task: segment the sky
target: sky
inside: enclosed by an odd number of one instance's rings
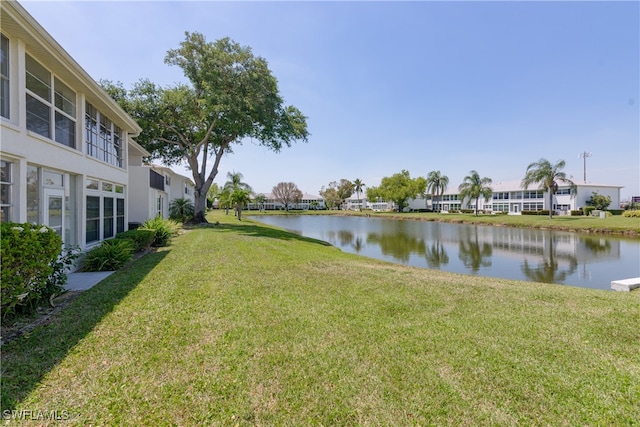
[[[278,182],[293,182],[305,193],[316,194],[332,181],[361,179],[367,186],[379,186],[381,179],[407,169],[413,178],[437,170],[449,177],[449,189],[455,189],[472,169],[496,182],[521,181],[529,164],[542,159],[567,162],[564,171],[577,183],[584,183],[584,153],[588,153],[586,164],[587,183],[623,186],[622,201],[640,194],[640,2],[409,1],[405,2],[281,1],[277,2],[251,1],[20,1],[23,6],[93,78],[122,82],[127,89],[144,77],[164,87],[187,81],[180,68],[163,63],[167,50],[177,48],[187,32],[201,32],[209,42],[226,37],[252,49],[254,55],[266,59],[287,105],[295,105],[306,116],[310,138],[275,153],[248,140],[223,159],[215,182],[223,186],[229,172],[240,172],[256,192],[268,193]],[[189,176],[187,168],[175,167],[176,172]]]

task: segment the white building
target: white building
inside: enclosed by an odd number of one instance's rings
[[[128,204],[129,208],[129,222],[139,224],[150,218],[160,216],[166,219],[169,215],[169,204],[176,199],[187,199],[194,203],[194,184],[191,179],[176,173],[168,167],[156,165],[144,165],[129,167],[130,196]]]
[[[303,194],[302,198],[297,202],[289,204],[289,209],[298,210],[302,210],[325,209],[324,199],[319,196],[306,193]],[[248,209],[253,210],[261,209],[266,210],[281,210],[285,209],[284,204],[277,200],[275,196],[271,193],[258,193],[265,197],[265,202],[260,204],[253,202],[249,204]]]
[[[66,245],[80,246],[83,250],[128,228],[129,167],[142,164],[142,157],[150,154],[132,139],[142,131],[136,122],[119,107],[82,68],[15,0],[3,0],[0,4],[1,62],[0,104],[1,170],[1,221],[42,223],[56,229]]]
[[[549,193],[538,189],[537,185],[530,186],[527,190],[522,189],[519,181],[511,181],[513,182],[495,183],[489,186],[494,190],[490,200],[479,199],[478,209],[490,212],[506,212],[510,214],[518,214],[523,211],[537,211],[550,209],[549,204]],[[577,184],[573,191],[568,185],[560,185],[557,192],[553,196],[551,209],[558,214],[563,214],[587,206],[587,202],[594,193],[610,197],[612,201],[610,206],[616,208],[620,205],[620,194],[621,186],[590,184]],[[454,190],[448,190],[442,195],[433,200],[421,198],[410,200],[408,206],[409,210],[421,210],[426,208],[442,211],[456,211],[462,209],[475,209],[475,200],[461,200],[456,186]]]

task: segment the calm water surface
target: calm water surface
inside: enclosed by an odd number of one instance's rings
[[[343,216],[274,216],[255,216],[256,220],[292,231],[301,235],[326,241],[344,251],[401,264],[460,273],[528,281],[534,281],[610,290],[610,281],[635,277],[640,277],[640,239],[627,239],[606,235],[581,234],[556,231],[441,223],[431,222]]]

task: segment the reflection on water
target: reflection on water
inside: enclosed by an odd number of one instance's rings
[[[345,251],[413,266],[438,269],[461,273],[606,289],[610,289],[610,281],[640,276],[640,239],[623,239],[612,236],[599,236],[555,231],[414,221],[405,221],[358,217],[316,216],[260,216],[257,220],[284,228],[306,236],[324,240]]]

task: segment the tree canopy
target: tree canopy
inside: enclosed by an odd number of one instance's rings
[[[330,182],[326,188],[323,186],[319,193],[325,200],[325,205],[330,209],[337,206],[341,209],[346,199],[348,199],[353,194],[355,186],[354,183],[346,179],[341,179],[340,182],[334,181]]]
[[[207,192],[217,175],[220,163],[224,154],[233,153],[233,147],[248,138],[276,152],[296,141],[307,141],[308,135],[306,117],[295,107],[285,105],[279,93],[277,82],[264,59],[253,55],[251,48],[240,45],[227,38],[208,43],[202,34],[185,32],[185,38],[178,48],[169,50],[165,58],[165,64],[181,67],[190,84],[179,83],[163,88],[146,79],[140,79],[129,92],[121,85],[102,80],[103,87],[138,123],[143,130],[136,140],[156,158],[169,166],[185,162],[192,173],[195,185],[194,222],[205,222],[204,211]]]
[[[272,193],[276,201],[280,202],[285,206],[285,210],[289,211],[289,205],[296,202],[300,201],[302,199],[303,195],[302,191],[292,182],[281,182],[272,188]]]
[[[426,190],[427,180],[423,177],[411,178],[408,171],[404,170],[391,176],[382,178],[380,186],[376,187],[369,187],[367,190],[367,197],[369,201],[376,201],[378,197],[384,200],[389,200],[393,201],[401,213],[407,204],[407,200],[411,198],[415,198],[423,194]]]

